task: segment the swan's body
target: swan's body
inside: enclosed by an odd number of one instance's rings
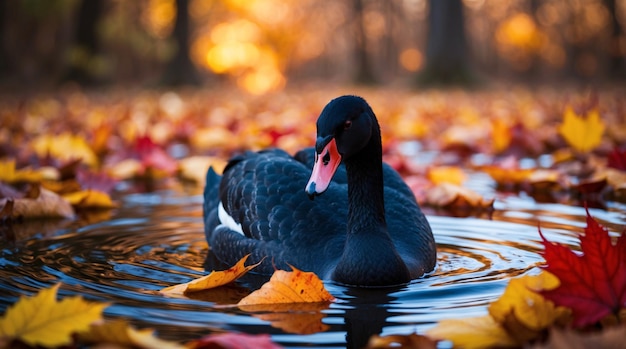
[[[255,262],[265,259],[255,271],[270,274],[276,269],[288,269],[290,264],[301,270],[314,272],[323,279],[331,279],[345,284],[363,286],[385,286],[401,284],[423,275],[434,267],[436,256],[435,245],[431,230],[412,193],[395,170],[383,163],[378,123],[371,109],[362,98],[351,96],[344,96],[331,101],[324,109],[318,120],[318,138],[315,149],[305,149],[293,157],[281,150],[269,150],[256,153],[248,152],[232,158],[226,167],[222,179],[210,169],[207,177],[204,208],[205,230],[211,250],[219,260],[231,265],[247,254],[251,254],[250,261]]]

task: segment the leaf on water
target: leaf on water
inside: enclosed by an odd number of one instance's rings
[[[496,301],[491,304],[488,309],[491,316],[499,323],[504,324],[511,334],[515,335],[521,332],[525,329],[529,330],[531,338],[527,338],[527,340],[531,339],[541,334],[540,331],[553,325],[558,322],[563,322],[568,318],[569,310],[562,307],[558,307],[551,301],[544,298],[539,292],[546,290],[551,290],[559,286],[559,280],[547,271],[535,276],[526,275],[519,278],[511,279],[508,284],[502,296]],[[519,325],[523,325],[521,329]]]
[[[213,271],[208,275],[202,277],[183,284],[180,284],[164,288],[159,292],[165,295],[174,296],[179,296],[189,292],[195,292],[215,288],[232,282],[244,275],[250,270],[256,267],[259,263],[247,266],[244,265],[249,256],[248,254],[241,259],[232,268],[222,271]]]
[[[255,335],[239,333],[223,333],[221,334],[214,334],[203,337],[203,338],[186,343],[186,347],[189,349],[213,349],[217,348],[240,349],[246,349],[250,348],[261,349],[278,349],[283,348],[279,345],[272,342],[270,335],[264,334]]]
[[[50,167],[45,167],[35,170],[28,168],[16,169],[16,161],[12,159],[0,161],[0,181],[8,183],[27,182],[32,183],[39,182],[45,179],[58,179],[59,176],[58,171]]]
[[[546,263],[544,269],[555,275],[560,280],[560,285],[552,290],[542,291],[543,295],[558,305],[567,307],[572,310],[574,327],[582,327],[594,324],[609,315],[618,313],[620,309],[626,307],[626,255],[626,230],[624,230],[614,245],[607,230],[587,213],[587,226],[580,236],[582,254],[577,254],[565,246],[548,241],[539,230],[545,249],[543,253]]]
[[[365,349],[397,348],[414,349],[437,349],[437,342],[425,336],[413,333],[408,335],[394,335],[382,336],[375,335],[370,338]]]
[[[295,303],[318,302],[329,302],[335,299],[325,288],[323,283],[314,273],[301,271],[292,266],[292,271],[276,270],[268,282],[264,284],[261,288],[255,291],[240,301],[238,305],[270,304],[279,303]]]
[[[71,205],[78,209],[106,209],[113,208],[117,207],[117,204],[113,202],[111,198],[107,193],[96,190],[90,190],[88,189],[63,195],[63,198],[67,200]]]
[[[81,342],[90,343],[95,343],[99,345],[108,344],[117,346],[121,348],[163,349],[182,349],[186,347],[174,342],[162,340],[156,337],[153,329],[146,329],[138,330],[134,328],[125,320],[116,320],[98,324],[92,324],[87,332],[80,335]]]
[[[502,326],[489,315],[486,316],[461,319],[450,319],[440,321],[437,325],[426,332],[428,337],[439,340],[447,340],[453,342],[455,347],[462,347],[467,349],[478,348],[501,347],[515,347],[519,344],[512,338]]]
[[[572,148],[581,153],[587,153],[591,151],[601,144],[605,126],[601,119],[597,110],[590,111],[585,117],[577,115],[571,107],[567,107],[564,114],[564,118],[562,123],[558,128],[559,133]]]
[[[4,316],[0,320],[0,338],[11,340],[19,340],[31,346],[57,347],[70,344],[72,340],[72,334],[87,331],[91,324],[102,319],[102,312],[109,304],[88,302],[79,296],[66,298],[60,301],[55,300],[60,283],[50,288],[40,291],[37,295],[30,297],[21,297],[13,306],[9,307]]]
[[[73,209],[69,202],[58,195],[50,191],[40,187],[38,195],[36,198],[17,198],[13,200],[13,208],[12,212],[14,217],[24,217],[25,219],[44,218],[73,218],[75,214]],[[7,199],[0,199],[0,205],[3,206],[7,203]]]
[[[494,199],[487,199],[472,190],[456,185],[448,183],[443,183],[427,190],[425,198],[425,203],[435,207],[440,207],[448,209],[461,209],[472,210],[477,209],[482,210],[487,209],[491,209],[493,205]]]

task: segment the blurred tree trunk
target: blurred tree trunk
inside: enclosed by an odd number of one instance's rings
[[[83,0],[78,10],[74,42],[70,56],[70,65],[62,80],[67,81],[75,81],[81,84],[85,84],[90,85],[102,82],[102,72],[99,71],[98,56],[100,48],[100,41],[98,33],[98,26],[102,13],[104,0]]]
[[[356,36],[355,40],[354,53],[356,61],[356,68],[355,78],[356,83],[371,84],[377,82],[372,72],[367,47],[367,38],[364,26],[364,17],[363,0],[353,0],[353,12],[355,24]]]
[[[445,85],[454,84],[466,85],[474,81],[470,75],[464,21],[463,5],[461,0],[429,0],[429,16],[426,53],[426,66],[417,79],[422,84],[441,84]]]
[[[621,50],[619,40],[622,39],[624,32],[620,24],[618,16],[616,0],[605,0],[605,4],[610,14],[611,36],[608,49],[609,58],[608,71],[610,78],[615,78],[622,79],[626,78],[626,53]]]
[[[6,53],[5,48],[6,43],[5,42],[7,30],[6,29],[6,0],[0,0],[0,79],[6,77],[8,70],[8,66],[7,57]]]
[[[190,17],[188,9],[189,5],[189,0],[176,0],[176,6],[177,10],[173,34],[172,34],[176,44],[176,53],[167,64],[161,83],[168,86],[191,85],[200,85],[200,80],[198,73],[189,56],[190,47],[189,42],[190,37],[189,32]]]

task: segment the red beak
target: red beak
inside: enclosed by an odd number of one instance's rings
[[[315,160],[315,164],[313,168],[311,176],[306,186],[305,190],[311,199],[316,195],[322,194],[328,187],[340,163],[342,158],[338,152],[335,139],[333,138],[323,149],[320,154],[316,153]]]

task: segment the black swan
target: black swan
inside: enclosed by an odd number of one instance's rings
[[[205,233],[212,253],[226,265],[233,265],[245,255],[251,254],[250,262],[264,261],[254,271],[270,275],[276,268],[290,270],[289,264],[303,271],[312,271],[321,278],[355,286],[389,286],[403,284],[432,270],[436,261],[436,248],[431,229],[413,194],[397,172],[382,162],[382,148],[379,124],[371,108],[363,98],[355,96],[341,96],[328,103],[317,120],[317,138],[315,147],[300,151],[293,157],[281,150],[276,149],[245,153],[231,158],[222,177],[209,168],[204,195],[204,210]]]

